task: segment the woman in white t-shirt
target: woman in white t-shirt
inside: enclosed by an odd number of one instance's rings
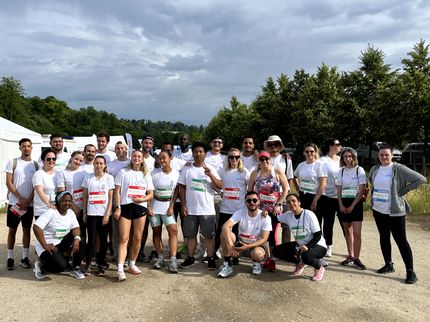
[[[42,268],[47,271],[53,273],[58,273],[66,270],[69,264],[70,252],[73,254],[73,264],[74,270],[69,274],[78,279],[83,279],[85,275],[79,270],[84,248],[81,242],[79,224],[74,213],[70,208],[72,203],[72,197],[71,193],[67,191],[57,193],[59,194],[55,197],[56,208],[51,208],[41,215],[34,224],[33,228],[36,239],[35,248],[37,255],[40,256],[42,266],[39,263],[35,268],[38,272],[37,278],[40,279],[47,277],[41,271]]]
[[[82,183],[83,191],[83,219],[87,226],[88,242],[86,256],[86,268],[84,274],[88,277],[91,273],[91,262],[93,255],[97,234],[99,238],[100,245],[96,260],[97,266],[97,276],[101,276],[105,274],[105,270],[104,265],[106,261],[108,226],[110,213],[111,213],[114,184],[114,180],[112,176],[106,172],[106,159],[101,155],[97,155],[94,160],[94,173],[86,175]]]
[[[174,215],[174,204],[178,195],[177,182],[179,178],[179,172],[171,167],[172,153],[169,149],[160,152],[157,159],[161,168],[154,170],[151,175],[154,187],[154,197],[149,206],[149,219],[153,232],[153,243],[157,253],[157,259],[153,266],[154,268],[159,269],[165,266],[161,236],[162,232],[162,224],[164,223],[168,232],[169,238],[169,254],[170,256],[169,271],[176,274],[178,271],[176,258],[177,246],[177,237],[178,231]]]
[[[122,169],[115,178],[115,198],[116,208],[114,212],[115,219],[119,221],[119,237],[118,260],[118,271],[117,273],[118,281],[122,281],[126,279],[124,271],[124,263],[126,259],[131,227],[133,229],[132,236],[132,241],[130,246],[129,263],[128,272],[134,275],[140,274],[141,270],[136,265],[136,261],[141,244],[143,230],[146,222],[147,204],[153,197],[153,191],[154,189],[151,176],[145,164],[143,153],[139,150],[135,150],[132,155],[131,161],[129,167]]]
[[[247,190],[250,174],[249,170],[244,167],[240,150],[236,148],[231,148],[228,153],[227,158],[227,164],[222,168],[217,171],[224,184],[222,198],[216,231],[215,240],[215,250],[218,250],[221,244],[221,235],[223,226],[231,217],[235,212],[244,206],[244,201]],[[238,226],[237,224],[231,228],[237,239],[238,233]]]
[[[361,242],[361,235],[363,216],[363,202],[362,197],[365,189],[366,181],[366,177],[364,169],[358,165],[357,155],[356,151],[351,148],[344,148],[341,153],[340,165],[342,166],[337,175],[337,185],[338,203],[340,211],[339,218],[343,226],[348,252],[348,256],[341,264],[345,266],[354,266],[361,270],[366,269],[365,265],[360,260]]]

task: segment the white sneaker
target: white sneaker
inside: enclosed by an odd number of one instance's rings
[[[126,280],[127,278],[124,272],[125,271],[118,271],[117,274],[118,282],[121,282]]]
[[[231,266],[227,265],[222,265],[218,274],[218,277],[223,278],[225,278],[232,275],[233,273],[233,268]]]
[[[70,272],[70,276],[71,276],[79,280],[81,280],[85,278],[85,276],[81,271],[79,267],[76,267],[75,269]]]
[[[330,245],[331,246],[327,246],[327,251],[325,257],[332,257],[332,246]]]
[[[36,261],[34,265],[34,269],[35,277],[40,280],[45,279],[47,276],[44,274],[43,273],[40,266],[40,261]]]
[[[160,269],[165,266],[164,259],[157,258],[156,262],[154,263],[153,268],[158,269]]]
[[[262,270],[261,265],[259,262],[253,262],[252,265],[252,274],[255,275],[260,275],[262,274]]]
[[[171,273],[178,273],[178,269],[177,262],[170,262],[168,268]]]

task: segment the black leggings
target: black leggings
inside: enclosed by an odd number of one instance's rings
[[[380,237],[380,245],[384,260],[387,263],[392,261],[392,251],[390,238],[391,233],[398,247],[404,263],[407,270],[413,270],[413,256],[411,248],[407,240],[406,234],[405,223],[405,216],[393,217],[387,214],[383,214],[373,210],[373,214],[377,227]]]
[[[215,250],[216,252],[219,248],[221,244],[221,238],[222,228],[225,223],[231,218],[232,214],[229,214],[220,212],[216,229],[215,242]],[[236,241],[238,241],[238,223],[233,226],[232,231],[235,235],[236,237]]]
[[[71,252],[71,248],[74,241],[74,237],[71,231],[61,240],[61,242],[55,246],[58,250],[58,251],[50,253],[48,251],[44,251],[40,256],[43,267],[46,271],[53,273],[57,273],[62,272],[68,267],[68,262],[69,256],[65,256],[64,253]],[[80,266],[83,257],[85,253],[85,245],[81,240],[80,245],[79,252],[73,253],[73,267],[77,267]]]
[[[98,234],[100,243],[99,253],[98,251],[96,261],[97,265],[102,265],[106,259],[107,245],[108,225],[102,225],[103,216],[87,216],[88,243],[87,247],[86,258],[86,264],[88,268],[91,264],[91,261],[93,256],[95,247],[97,234]]]
[[[304,264],[309,265],[318,270],[321,266],[320,259],[324,257],[326,253],[326,248],[319,245],[317,245],[305,252],[299,254],[296,249],[297,249],[298,245],[296,242],[288,242],[274,247],[273,252],[273,256],[283,260],[297,264],[302,260]]]
[[[316,215],[322,231],[324,237],[328,246],[333,245],[333,230],[336,214],[338,211],[338,202],[337,198],[332,198],[322,195],[318,201],[317,206]]]
[[[279,225],[280,222],[279,222],[276,214],[272,213],[269,214],[270,219],[271,217],[272,231],[270,231],[268,240],[270,248],[271,247],[275,247],[277,244],[277,236]]]

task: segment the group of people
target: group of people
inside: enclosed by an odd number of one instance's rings
[[[372,168],[367,179],[364,169],[358,165],[356,150],[342,147],[338,139],[328,139],[323,150],[325,156],[321,157],[317,144],[309,143],[304,146],[305,161],[299,163],[295,170],[279,136],[273,135],[264,141],[264,150],[256,152],[254,139],[251,135],[243,138],[242,149],[233,148],[222,154],[224,140],[217,136],[210,141],[210,151],[203,142],[194,142],[191,147],[187,134],[180,134],[178,151],[169,143],[163,143],[159,154],[153,157],[154,138],[148,134],[142,138],[141,149],[133,150],[129,160],[127,144],[117,142],[114,153],[106,149],[110,138],[107,133],[98,133],[96,146],[87,144],[83,151],[75,151],[70,155],[63,151],[63,137],[53,134],[50,139],[51,147],[43,151],[39,162],[31,159],[32,143],[26,137],[19,142],[21,156],[9,161],[5,169],[9,196],[7,223],[9,228],[7,269],[14,270],[14,247],[17,228],[22,223],[23,239],[22,267],[30,269],[29,250],[32,220],[37,258],[33,268],[37,279],[46,278],[45,272],[61,272],[69,269],[73,278],[82,279],[92,274],[104,276],[107,266],[106,256],[108,248],[116,253],[118,282],[126,280],[125,267],[128,274],[137,275],[142,272],[136,263],[139,256],[143,257],[150,223],[152,228],[155,257],[153,267],[158,270],[166,266],[162,238],[163,223],[168,233],[168,269],[172,274],[196,264],[196,252],[203,250],[209,271],[217,269],[217,259],[224,259],[217,273],[222,279],[233,274],[233,265],[238,264],[240,255],[250,256],[253,275],[260,275],[264,269],[275,271],[277,260],[285,260],[297,265],[291,275],[300,276],[308,265],[314,268],[312,279],[318,281],[323,279],[327,264],[324,258],[332,256],[334,222],[337,214],[345,237],[348,255],[341,264],[366,269],[360,257],[363,204],[369,190],[371,206],[380,237],[380,244],[385,264],[377,273],[395,272],[391,254],[391,234],[397,244],[406,268],[406,283],[415,283],[417,279],[413,265],[412,252],[406,237],[405,218],[410,208],[404,197],[406,193],[426,182],[425,177],[401,164],[392,162],[392,148],[385,144],[379,151],[379,164]],[[178,264],[178,225],[179,220],[186,250],[186,258]],[[91,262],[95,254],[96,270],[92,272]]]

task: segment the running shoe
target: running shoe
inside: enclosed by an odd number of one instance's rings
[[[177,262],[170,262],[168,268],[171,273],[178,273],[178,269]]]
[[[218,273],[218,277],[223,278],[225,278],[229,276],[233,275],[233,268],[231,266],[227,265],[222,265]]]
[[[34,267],[34,269],[35,277],[40,280],[45,279],[47,277],[43,272],[40,261],[36,261]]]
[[[151,261],[156,261],[158,259],[158,255],[156,251],[154,250],[152,250],[150,254],[149,259]]]
[[[95,275],[98,276],[104,276],[105,274],[105,270],[103,265],[98,265],[97,267],[97,271]]]
[[[160,269],[165,266],[164,259],[158,258],[157,259],[155,263],[154,262],[153,268],[158,269]]]
[[[179,266],[180,268],[185,269],[186,269],[194,265],[195,264],[195,260],[194,257],[187,257],[184,262],[180,263]]]
[[[324,266],[321,265],[319,269],[315,269],[314,276],[312,278],[313,281],[321,281],[323,278],[325,270]]]
[[[308,265],[306,265],[302,262],[300,262],[300,263],[296,265],[295,269],[292,273],[291,275],[296,276],[298,276],[302,274],[304,270],[307,266]]]
[[[354,266],[357,268],[361,270],[365,270],[366,268],[366,267],[361,261],[359,258],[355,258],[357,259],[354,259]]]
[[[101,266],[102,265],[105,270],[106,270],[111,266],[107,263],[106,259],[102,262]]]
[[[394,265],[392,262],[389,262],[387,263],[381,268],[377,270],[377,273],[382,274],[395,272]]]
[[[276,265],[275,261],[271,258],[267,258],[264,262],[262,266],[272,272],[274,272],[276,269]]]
[[[23,267],[25,269],[30,269],[32,266],[30,262],[28,257],[21,259],[20,263],[21,267]]]
[[[142,271],[135,265],[133,265],[129,267],[127,271],[129,273],[134,275],[138,275],[142,273]]]
[[[81,272],[80,267],[76,267],[75,269],[70,272],[70,276],[71,276],[79,280],[81,280],[85,278],[85,275]]]
[[[327,249],[325,257],[332,257],[332,246],[330,245],[331,246],[327,246]]]
[[[341,265],[346,266],[353,266],[354,264],[354,258],[350,256],[348,256],[345,260],[341,262]]]
[[[210,257],[208,260],[208,270],[212,270],[216,269],[217,265],[216,267],[216,263],[214,257]]]
[[[405,282],[407,284],[414,284],[418,279],[414,271],[412,270],[408,270],[407,272],[407,276]]]
[[[12,258],[8,258],[7,261],[7,268],[9,271],[14,270],[14,259]]]
[[[127,278],[124,272],[125,271],[119,271],[117,272],[117,276],[118,282],[120,282],[125,281]]]
[[[258,262],[253,262],[252,265],[252,274],[255,275],[261,275],[262,273],[262,268],[260,263]],[[275,263],[272,259],[274,266],[275,264]],[[273,270],[270,271],[273,271],[276,269],[274,267]]]
[[[90,276],[91,274],[91,268],[92,267],[88,266],[83,270],[84,276]]]

